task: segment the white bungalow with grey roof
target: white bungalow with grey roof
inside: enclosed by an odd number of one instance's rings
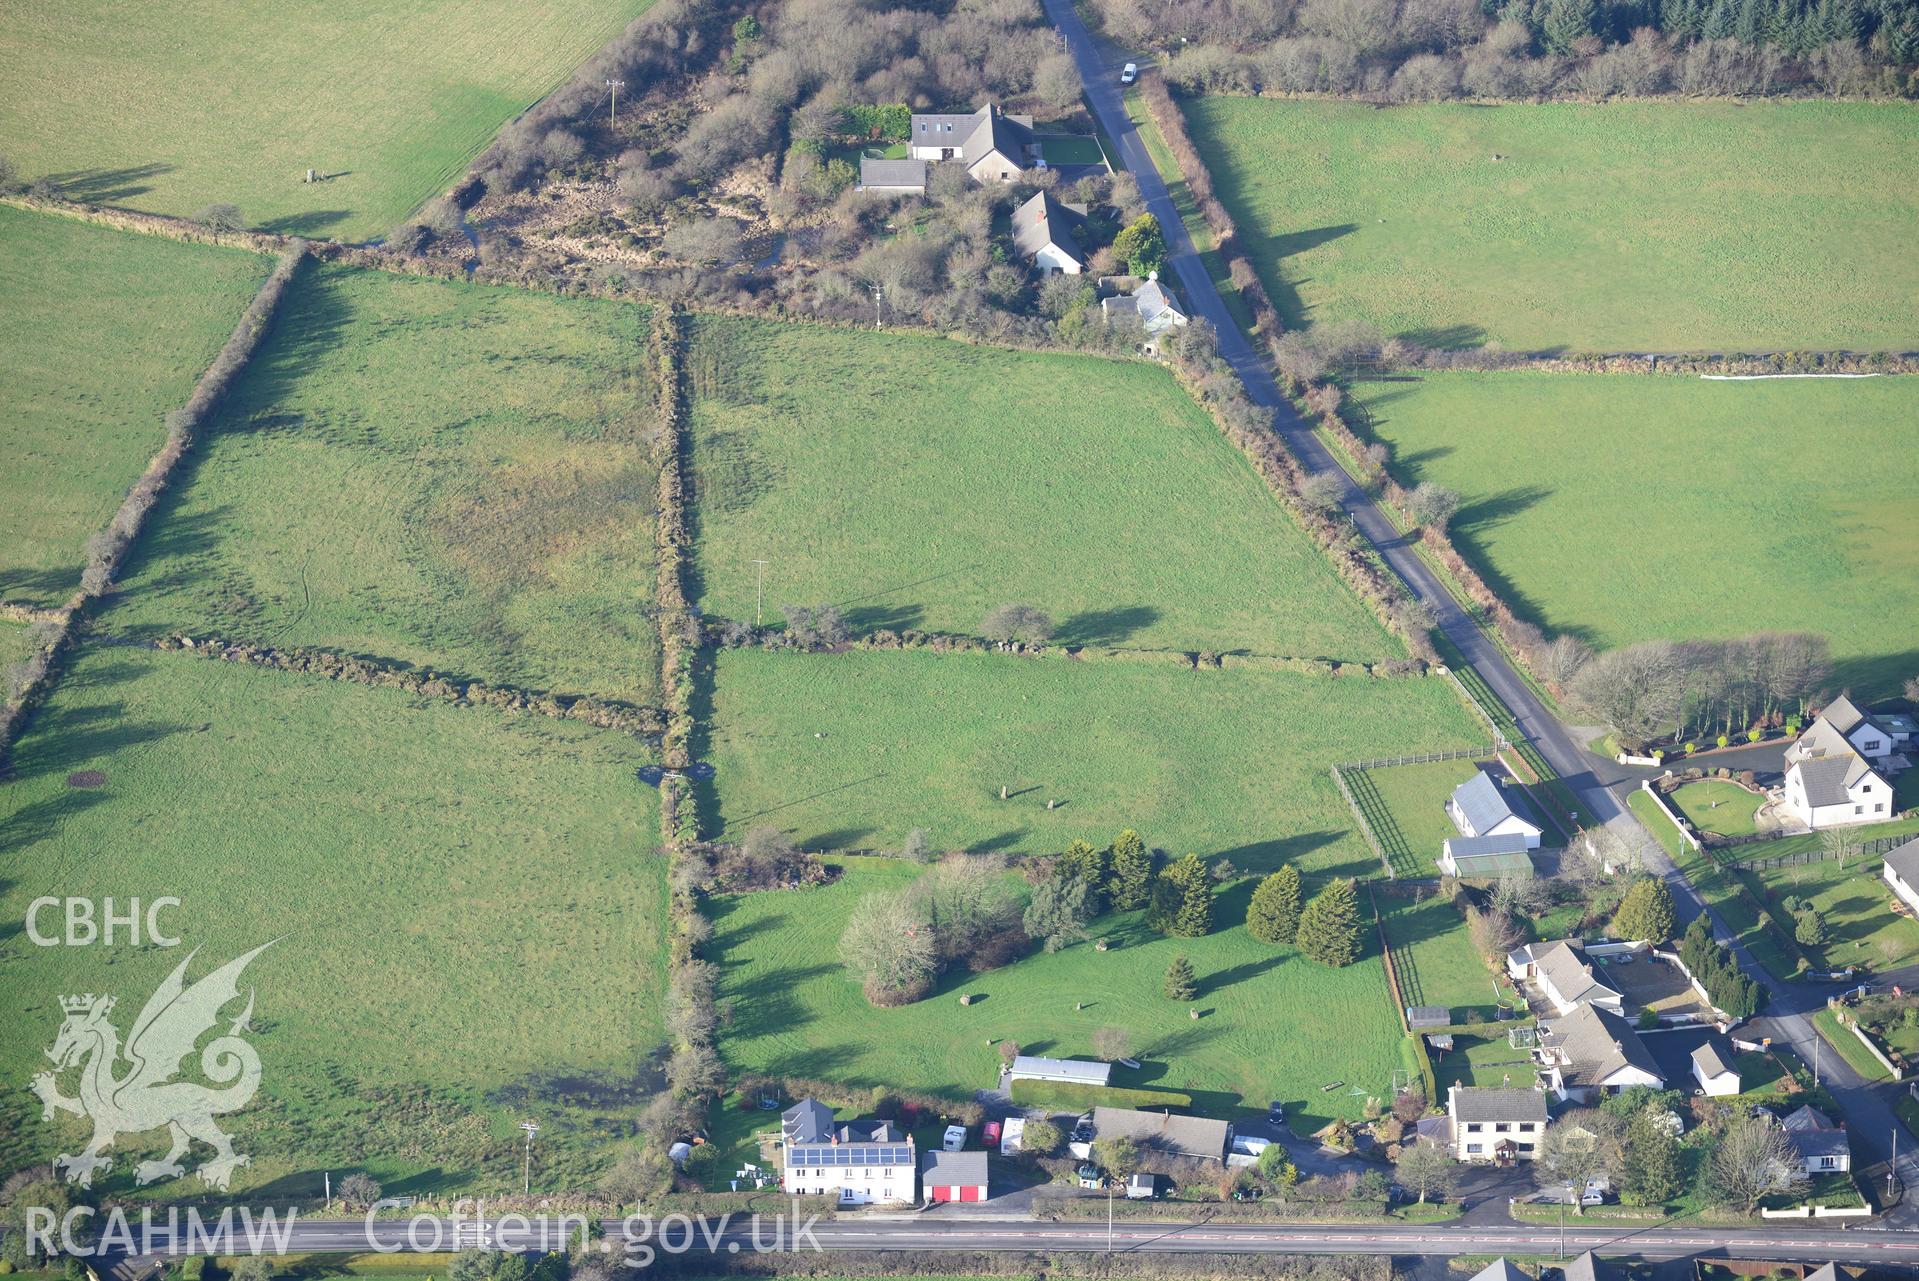
[[[1803,1163],[1804,1170],[1810,1177],[1850,1170],[1850,1152],[1848,1139],[1843,1129],[1837,1127],[1823,1114],[1807,1104],[1788,1115],[1780,1125],[1786,1138]]]
[[[1150,354],[1158,354],[1158,340],[1167,332],[1188,325],[1188,318],[1178,307],[1170,292],[1158,280],[1155,272],[1149,274],[1148,280],[1131,293],[1102,298],[1100,302],[1102,316],[1109,324],[1117,317],[1133,317],[1140,322],[1147,337],[1143,347]]]
[[[1452,1087],[1448,1090],[1447,1107],[1451,1122],[1452,1156],[1461,1162],[1491,1162],[1503,1165],[1536,1158],[1538,1142],[1546,1127],[1549,1112],[1544,1093],[1530,1088]]]
[[[1521,814],[1514,806],[1503,785],[1483,768],[1455,789],[1446,804],[1447,814],[1463,837],[1511,835],[1521,838],[1521,848],[1538,849],[1544,830]]]
[[[1086,219],[1084,206],[1063,204],[1042,190],[1017,208],[1012,215],[1013,239],[1016,248],[1022,256],[1032,261],[1042,274],[1064,273],[1077,275],[1084,271],[1085,257],[1075,237]]]
[[[1662,1090],[1666,1084],[1657,1064],[1631,1025],[1619,1014],[1588,1004],[1542,1025],[1535,1054],[1550,1089],[1563,1101],[1590,1103],[1603,1096],[1637,1085]]]
[[[1594,1005],[1616,1014],[1624,1013],[1624,995],[1598,976],[1580,944],[1572,940],[1557,940],[1525,945],[1507,954],[1508,974],[1517,982],[1532,982],[1555,1013],[1563,1015],[1582,1005]]]
[[[1783,809],[1813,830],[1884,821],[1894,817],[1893,788],[1887,780],[1860,755],[1849,753],[1803,757],[1788,766],[1781,795]]]
[[[915,195],[924,194],[927,183],[927,161],[914,159],[877,159],[863,156],[860,163],[858,190],[874,194]]]
[[[1112,1065],[1106,1062],[1075,1060],[1019,1055],[1015,1059],[1008,1073],[1009,1081],[1028,1080],[1103,1087],[1109,1084]]]
[[[1897,847],[1885,856],[1883,875],[1892,892],[1910,909],[1919,915],[1919,837]]]

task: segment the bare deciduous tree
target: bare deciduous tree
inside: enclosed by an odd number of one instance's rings
[[[1323,513],[1336,510],[1340,505],[1345,493],[1345,483],[1331,471],[1321,471],[1310,476],[1300,485],[1299,492],[1300,499],[1309,509]]]
[[[1717,1195],[1750,1214],[1764,1197],[1777,1193],[1791,1193],[1803,1189],[1807,1182],[1803,1163],[1783,1132],[1764,1114],[1731,1120],[1712,1155],[1709,1166],[1709,1183]]]
[[[1591,648],[1574,636],[1563,634],[1538,650],[1535,659],[1540,676],[1550,684],[1564,689],[1591,658]]]
[[[1443,533],[1460,508],[1461,500],[1455,491],[1431,481],[1423,481],[1407,496],[1407,515],[1417,524]]]
[[[908,998],[922,991],[936,971],[938,955],[930,915],[916,898],[908,894],[876,892],[865,895],[838,942],[841,961],[864,980],[871,992]]]
[[[1092,1035],[1091,1042],[1095,1053],[1102,1059],[1110,1062],[1129,1057],[1131,1038],[1128,1029],[1111,1026],[1105,1026],[1095,1030]]]
[[[193,221],[197,222],[217,238],[241,229],[244,225],[241,211],[238,206],[230,203],[214,203],[206,206],[194,215]]]
[[[1054,626],[1051,616],[1044,611],[1027,604],[1009,603],[997,607],[986,615],[980,626],[981,635],[989,640],[1002,643],[1017,640],[1029,644],[1042,644],[1053,636]]]

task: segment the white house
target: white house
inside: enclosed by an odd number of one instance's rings
[[[1707,1097],[1725,1097],[1740,1093],[1740,1075],[1734,1066],[1736,1053],[1729,1040],[1721,1034],[1713,1033],[1691,1055],[1692,1074]]]
[[[1788,765],[1781,800],[1786,811],[1814,830],[1849,824],[1883,822],[1895,814],[1892,785],[1860,755],[1850,753],[1804,757]]]
[[[1085,220],[1084,206],[1063,204],[1042,190],[1017,208],[1012,215],[1013,241],[1022,257],[1029,258],[1043,275],[1061,273],[1078,275],[1085,269],[1085,257],[1075,236]]]
[[[1616,1015],[1624,1012],[1624,995],[1600,978],[1577,941],[1557,940],[1522,946],[1507,955],[1508,974],[1517,982],[1533,981],[1556,1014],[1565,1015],[1582,1005],[1594,1005]]]
[[[1636,1085],[1664,1089],[1664,1078],[1637,1033],[1622,1016],[1587,1003],[1547,1024],[1542,1023],[1535,1055],[1550,1089],[1560,1100],[1586,1103]]]
[[[991,103],[969,114],[916,114],[911,117],[909,131],[909,158],[928,162],[959,161],[976,182],[1011,183],[1038,158],[1039,146],[1033,133],[1031,116],[1009,116]]]
[[[1883,715],[1865,712],[1843,694],[1827,706],[1786,753],[1786,763],[1790,765],[1802,759],[1853,752],[1876,766],[1882,765],[1910,744],[1912,719],[1901,714]]]
[[[1492,1162],[1503,1165],[1536,1158],[1538,1140],[1545,1130],[1548,1114],[1546,1098],[1542,1091],[1526,1088],[1453,1087],[1448,1090],[1447,1105],[1451,1125],[1452,1155],[1461,1162]]]
[[[890,1122],[881,1120],[835,1123],[831,1109],[809,1097],[782,1113],[783,1190],[791,1195],[836,1196],[842,1204],[910,1203],[916,1200],[918,1164],[913,1139]]]
[[[1447,813],[1461,835],[1467,837],[1515,835],[1523,838],[1525,848],[1532,849],[1540,846],[1543,829],[1517,811],[1500,782],[1485,770],[1479,770],[1473,777],[1456,788],[1447,802]]]
[[[1788,1115],[1781,1124],[1786,1138],[1804,1163],[1805,1172],[1812,1177],[1850,1170],[1850,1150],[1846,1134],[1821,1113],[1807,1104]]]
[[[1109,324],[1115,316],[1134,316],[1140,321],[1146,336],[1143,348],[1149,354],[1158,355],[1158,342],[1167,332],[1187,326],[1188,318],[1155,273],[1150,273],[1147,281],[1130,294],[1117,294],[1100,300],[1102,316]]]
[[[1885,856],[1883,875],[1891,890],[1908,908],[1919,914],[1919,837],[1898,846]]]

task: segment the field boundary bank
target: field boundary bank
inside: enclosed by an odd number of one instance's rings
[[[30,625],[42,623],[59,623],[63,621],[63,610],[59,608],[32,605],[18,602],[0,601],[0,620]]]
[[[683,383],[684,315],[677,307],[667,307],[655,316],[652,335],[652,362],[657,378],[659,430],[654,441],[654,460],[658,468],[656,541],[657,571],[655,591],[661,647],[661,684],[666,720],[661,746],[665,765],[676,770],[688,767],[692,729],[693,665],[699,644],[699,629],[684,592],[684,563],[689,545],[685,498],[683,450],[686,427],[686,395]]]
[[[923,652],[937,654],[975,654],[1017,659],[1067,659],[1080,662],[1163,663],[1197,671],[1212,670],[1284,671],[1342,678],[1406,679],[1430,674],[1431,667],[1418,659],[1341,660],[1222,651],[998,642],[966,634],[882,629],[835,646],[784,644],[779,628],[751,628],[746,640],[729,640],[728,630],[746,625],[702,615],[705,644],[718,649],[764,648],[777,652],[834,655],[855,652]]]
[[[1919,352],[1792,351],[1724,353],[1684,352],[1602,352],[1573,355],[1475,350],[1429,350],[1380,372],[1485,372],[1602,373],[1732,377],[1857,373],[1889,375],[1919,374]],[[806,324],[869,333],[865,324],[770,307],[731,307],[709,299],[688,300],[679,293],[647,288],[641,267],[619,273],[619,285],[520,266],[476,268],[397,252],[369,242],[302,241],[316,260],[391,274],[656,306],[676,304],[691,313]],[[183,242],[274,255],[289,249],[300,237],[248,230],[213,234],[186,218],[69,201],[0,195],[0,205]],[[1162,363],[1131,353],[1022,341],[1014,336],[977,337],[893,319],[887,329],[1000,350],[1085,356],[1132,363]],[[1241,252],[1244,271],[1232,275],[1232,284],[1258,316],[1265,289]],[[1255,337],[1286,332],[1274,308],[1255,329]],[[1226,219],[1237,249],[1237,230],[1221,205],[1218,211]],[[1231,274],[1233,263],[1224,246],[1215,244]],[[1180,176],[1193,188],[1192,177],[1182,169]],[[1141,89],[1156,78],[1142,75]],[[1154,123],[1165,133],[1165,123],[1155,115]]]
[[[306,241],[292,239],[243,312],[229,338],[196,383],[183,407],[166,415],[166,441],[131,486],[106,528],[89,537],[85,547],[86,562],[79,588],[57,615],[57,633],[28,661],[26,677],[19,700],[0,711],[0,776],[9,768],[12,746],[34,712],[56,684],[66,660],[78,643],[79,626],[93,605],[110,592],[113,578],[145,526],[148,515],[203,426],[247,365],[270,329],[281,302],[309,250]]]
[[[465,680],[320,648],[270,645],[229,637],[178,634],[135,643],[160,652],[172,652],[378,688],[392,689],[458,704],[573,721],[656,740],[665,730],[665,716],[660,709],[589,695],[573,695],[534,691],[480,680]]]

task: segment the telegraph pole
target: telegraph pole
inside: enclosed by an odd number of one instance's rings
[[[756,586],[756,627],[763,624],[763,592],[764,570],[769,561],[762,559],[756,559],[752,562],[758,566],[758,578]]]
[[[617,79],[608,77],[604,82],[611,92],[610,113],[610,126],[617,126],[617,91],[620,83]]]
[[[1114,1189],[1110,1173],[1108,1179],[1108,1207],[1106,1252],[1110,1255],[1113,1251],[1114,1205]]]
[[[530,1147],[534,1136],[540,1128],[536,1122],[529,1120],[521,1123],[519,1127],[526,1134],[523,1162],[523,1190],[525,1194],[530,1196]]]

